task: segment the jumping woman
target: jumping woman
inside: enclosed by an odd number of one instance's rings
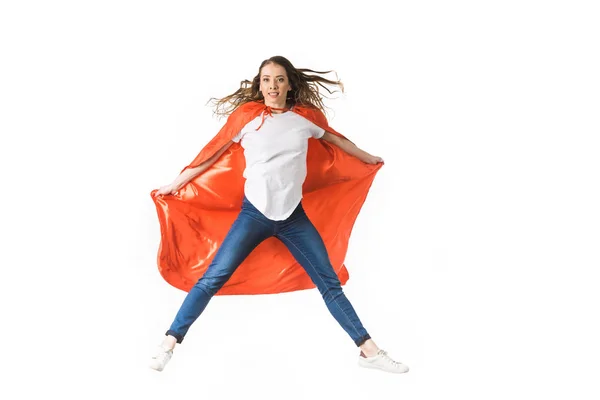
[[[160,215],[163,240],[159,257],[162,273],[173,285],[189,291],[151,362],[151,368],[161,372],[171,358],[176,344],[181,343],[190,328],[215,294],[273,293],[317,287],[330,312],[360,350],[358,366],[396,373],[408,372],[408,366],[394,360],[375,344],[341,288],[348,276],[342,263],[348,238],[338,234],[342,228],[348,234],[376,171],[384,161],[360,149],[342,135],[330,128],[322,112],[324,107],[318,88],[327,85],[343,87],[340,81],[333,81],[323,77],[324,72],[295,68],[285,57],[275,56],[263,61],[253,81],[243,81],[239,90],[223,99],[216,99],[216,114],[229,116],[227,124],[188,167],[170,184],[151,192]],[[217,204],[223,209],[238,210],[223,239],[216,232],[213,239],[203,232],[214,229],[217,219],[230,214],[217,211]],[[186,246],[191,249],[202,244],[214,255],[208,265],[202,265],[203,257],[185,255]],[[248,257],[258,247],[262,254],[275,254],[279,257],[263,258],[261,263]],[[243,188],[236,186],[236,166],[243,166]],[[327,246],[314,221],[318,220],[323,232],[335,230],[335,235],[327,235]],[[198,280],[190,283],[190,275],[203,271]],[[236,161],[242,154],[235,151],[242,146],[244,166]],[[305,201],[303,187],[310,191],[310,200]],[[258,246],[272,237],[268,245]],[[341,169],[344,163],[353,167]],[[184,203],[186,208],[174,209]],[[211,211],[216,217],[207,218]],[[336,268],[331,264],[334,255]],[[195,209],[203,209],[192,216]],[[220,179],[219,185],[210,185]]]

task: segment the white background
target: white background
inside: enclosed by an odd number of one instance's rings
[[[1,341],[2,398],[148,399],[182,398],[257,399],[392,398],[418,399],[599,398],[598,268],[600,264],[599,121],[600,70],[598,13],[588,1],[444,1],[348,3],[306,0],[301,2],[7,1],[0,6],[0,156],[2,222]],[[213,117],[207,100],[229,94],[257,73],[260,62],[273,55],[284,55],[298,67],[337,71],[347,90],[328,102],[330,124],[365,150],[385,160],[353,230],[346,261],[351,277],[344,289],[376,343],[412,369],[398,376],[356,367],[358,349],[330,315],[316,289],[280,295],[214,297],[161,374],[146,366],[186,294],[162,281],[155,264],[161,232],[149,191],[172,181],[225,122]]]

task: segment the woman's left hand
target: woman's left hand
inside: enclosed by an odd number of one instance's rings
[[[368,164],[371,164],[384,163],[384,161],[381,157],[375,156],[368,154],[362,161]]]

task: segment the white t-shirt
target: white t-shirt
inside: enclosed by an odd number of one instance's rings
[[[247,198],[263,215],[272,220],[285,220],[291,215],[302,199],[302,186],[307,174],[306,159],[309,138],[320,139],[326,131],[307,119],[291,111],[278,114],[266,115],[262,126],[256,131],[262,120],[262,114],[248,123],[244,127],[231,141],[240,142],[244,150],[246,166],[243,176],[246,180],[244,190]]]

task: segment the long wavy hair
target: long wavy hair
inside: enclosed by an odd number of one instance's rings
[[[237,108],[246,103],[252,101],[264,101],[264,97],[260,89],[260,76],[262,68],[266,65],[271,63],[279,65],[285,69],[291,86],[293,89],[289,91],[286,99],[287,107],[292,107],[295,105],[301,105],[307,107],[315,107],[324,112],[325,108],[323,101],[323,97],[319,90],[320,86],[330,94],[337,92],[338,90],[331,91],[326,85],[339,87],[343,93],[344,89],[341,80],[331,80],[318,75],[324,75],[335,71],[316,71],[304,68],[295,68],[289,60],[281,56],[274,56],[261,62],[257,75],[251,81],[247,80],[241,81],[240,88],[235,92],[222,98],[212,98],[208,101],[215,105],[214,114],[220,117],[227,116]]]

